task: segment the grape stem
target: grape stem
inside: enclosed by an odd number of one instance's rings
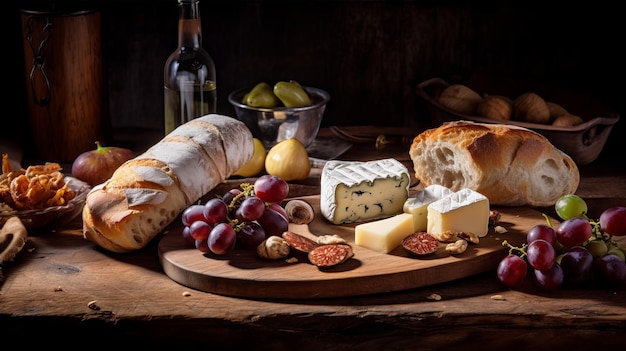
[[[527,243],[523,243],[521,247],[517,247],[512,245],[506,240],[504,240],[501,245],[509,248],[509,254],[516,255],[523,259],[525,258],[526,254]]]

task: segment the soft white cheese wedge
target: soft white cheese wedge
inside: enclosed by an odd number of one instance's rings
[[[438,238],[446,231],[472,233],[480,237],[484,237],[488,233],[489,215],[489,202],[487,197],[471,189],[465,188],[451,194],[441,199],[431,203],[427,208],[427,232],[432,235]]]
[[[326,163],[322,171],[320,183],[320,209],[325,218],[335,224],[360,222],[392,216],[403,212],[403,206],[409,194],[410,177],[407,168],[397,160],[390,158],[365,162],[343,161],[330,161]]]
[[[427,209],[428,205],[453,193],[453,191],[446,187],[436,184],[432,184],[407,199],[404,204],[403,211],[413,215],[414,225],[415,231],[427,231],[427,215],[428,211]]]
[[[402,213],[395,216],[370,222],[360,224],[355,227],[355,244],[384,254],[388,253],[400,245],[402,240],[409,235],[415,232],[413,226],[413,218],[412,214]]]

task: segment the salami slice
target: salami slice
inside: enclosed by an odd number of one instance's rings
[[[321,267],[327,267],[336,265],[344,262],[354,256],[351,246],[344,244],[330,244],[328,245],[321,245],[311,250],[308,255],[309,261],[316,266]]]
[[[290,231],[284,231],[282,236],[291,248],[301,252],[308,253],[315,248],[319,246],[319,244],[313,240],[306,237],[300,234],[295,233]]]
[[[401,243],[402,247],[410,253],[417,256],[421,256],[431,254],[437,251],[439,247],[439,241],[433,236],[425,232],[417,232],[410,235],[403,239]]]

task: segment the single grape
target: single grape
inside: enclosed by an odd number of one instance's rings
[[[499,264],[497,268],[497,275],[501,283],[508,287],[517,287],[521,285],[525,279],[527,272],[528,267],[526,262],[520,257],[516,255],[510,254],[502,259]]]
[[[571,285],[576,285],[587,282],[591,277],[591,270],[593,262],[593,256],[584,246],[575,246],[563,254],[560,261],[561,268],[563,269],[564,275],[564,282]]]
[[[258,223],[254,222],[246,222],[240,229],[237,233],[237,243],[245,247],[250,248],[256,248],[262,241],[266,239],[266,235],[265,231]]]
[[[191,234],[189,226],[184,226],[182,231],[182,235],[190,244],[194,244],[195,243],[195,239],[191,236]]]
[[[556,252],[554,248],[548,241],[541,239],[536,239],[528,245],[526,250],[527,254],[527,260],[528,264],[536,270],[546,270],[550,268],[555,264],[556,256]]]
[[[204,216],[208,222],[214,224],[219,223],[225,221],[228,213],[228,205],[222,199],[216,198],[212,198],[205,204],[204,213],[203,211]]]
[[[613,207],[605,210],[601,213],[599,221],[601,227],[603,231],[611,235],[616,236],[622,236],[626,235],[626,207]]]
[[[288,219],[288,216],[286,212],[285,208],[278,203],[269,203],[267,207],[269,209],[277,212],[283,216],[284,218]]]
[[[204,205],[194,204],[189,206],[183,211],[181,215],[181,220],[184,226],[190,226],[193,222],[201,220],[206,222],[206,218],[204,216]]]
[[[555,204],[555,208],[556,212],[561,219],[566,220],[578,217],[582,217],[586,214],[588,210],[586,202],[580,197],[573,194],[563,195],[563,196],[559,198]]]
[[[289,191],[289,186],[287,182],[281,178],[276,176],[266,174],[261,176],[255,181],[254,185],[254,189],[255,195],[265,202],[272,203],[279,203],[284,200],[287,196]]]
[[[555,230],[551,227],[545,224],[536,225],[529,230],[527,234],[527,238],[526,242],[529,244],[538,239],[542,239],[547,241],[554,247],[556,247],[557,239]]]
[[[589,242],[585,245],[585,246],[590,253],[591,253],[593,257],[600,257],[606,255],[608,251],[608,247],[606,243],[604,241],[600,240],[593,240]]]
[[[236,233],[233,227],[226,223],[218,223],[211,231],[208,238],[208,246],[211,252],[220,255],[226,254],[233,249],[236,243]]]
[[[580,246],[592,236],[593,232],[592,226],[588,220],[580,217],[574,217],[576,218],[571,218],[564,221],[560,224],[556,231],[557,241],[567,247]]]
[[[536,284],[542,289],[552,291],[557,290],[563,285],[564,279],[564,273],[560,265],[555,263],[554,265],[546,270],[534,270],[535,280]]]
[[[626,259],[626,255],[623,250],[620,249],[616,247],[617,248],[612,248],[608,250],[606,254],[609,255],[614,255],[621,259],[623,261],[625,261]]]
[[[609,254],[604,256],[596,258],[593,263],[593,268],[594,280],[599,284],[611,288],[619,288],[626,285],[626,262],[614,255]]]
[[[234,189],[231,189],[223,195],[222,200],[229,206],[230,206],[233,199],[238,195],[242,193],[242,190],[237,188],[232,188]]]
[[[196,249],[204,253],[208,253],[211,252],[211,251],[208,246],[208,241],[206,240],[196,240],[194,241]]]
[[[212,225],[202,220],[199,220],[192,223],[189,227],[190,235],[196,240],[207,240],[211,231],[212,231],[213,227]]]
[[[238,209],[240,215],[243,221],[254,221],[261,217],[265,210],[266,209],[264,201],[259,198],[255,196],[251,196],[244,199]]]
[[[274,235],[281,236],[283,232],[288,230],[289,223],[287,219],[277,212],[273,210],[266,209],[261,217],[256,221],[261,225],[265,231],[267,237]]]

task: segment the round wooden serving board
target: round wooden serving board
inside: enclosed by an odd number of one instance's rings
[[[313,238],[317,235],[339,234],[353,247],[354,257],[345,263],[326,269],[320,269],[309,263],[305,254],[291,253],[287,258],[296,257],[298,261],[290,264],[284,259],[273,261],[264,260],[258,257],[255,250],[237,248],[225,255],[204,254],[189,244],[181,235],[182,226],[174,228],[160,240],[158,247],[160,261],[165,273],[173,280],[184,286],[207,292],[223,295],[249,298],[272,299],[309,299],[353,296],[396,291],[426,286],[450,281],[493,270],[494,274],[499,261],[508,253],[508,248],[501,246],[504,240],[518,247],[525,241],[527,231],[536,224],[545,223],[545,219],[539,211],[524,207],[495,207],[502,215],[499,225],[507,229],[506,233],[496,233],[491,226],[488,235],[480,239],[480,244],[470,244],[466,252],[457,256],[448,255],[442,243],[436,253],[420,258],[409,255],[400,245],[387,255],[354,245],[354,228],[356,224],[337,226],[325,220],[319,211],[319,196],[302,197],[316,209],[316,219],[309,225],[290,225],[290,230]]]

